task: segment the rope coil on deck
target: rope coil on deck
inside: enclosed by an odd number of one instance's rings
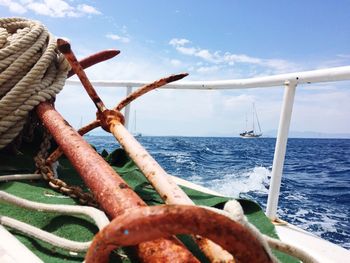
[[[0,21],[0,149],[11,143],[14,139],[22,130],[27,118],[29,112],[41,102],[53,99],[60,92],[64,85],[67,74],[70,67],[62,55],[58,54],[56,47],[56,41],[44,26],[38,22],[19,18],[2,18]]]

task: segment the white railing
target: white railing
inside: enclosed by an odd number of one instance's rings
[[[268,200],[266,213],[272,220],[276,219],[277,208],[286,149],[290,123],[294,101],[295,91],[298,84],[306,84],[346,80],[350,80],[350,66],[340,67],[293,73],[283,74],[271,76],[246,79],[211,81],[181,81],[169,84],[161,88],[176,89],[220,90],[229,89],[240,89],[266,87],[283,86],[285,87],[283,102],[281,111],[278,131],[275,149],[271,179],[269,190]],[[131,92],[131,87],[139,87],[148,83],[147,81],[92,81],[93,86],[110,87],[127,87],[127,94]],[[65,83],[71,85],[81,85],[79,81],[70,80]],[[127,107],[125,111],[125,116],[127,122],[129,118],[129,108]]]

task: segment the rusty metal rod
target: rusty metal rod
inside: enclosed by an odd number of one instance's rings
[[[95,120],[93,121],[87,125],[83,126],[84,127],[79,128],[78,133],[81,135],[83,135],[92,130],[100,126],[101,126],[99,120]]]
[[[83,59],[78,62],[84,70],[85,69],[94,65],[112,58],[119,54],[121,52],[118,50],[105,50],[91,55]],[[81,136],[92,130],[100,126],[100,121],[96,120],[79,129],[78,132]],[[50,154],[46,161],[49,165],[53,163],[58,160],[61,155],[63,154],[62,150],[58,147],[55,151]],[[68,72],[67,78],[68,78],[74,75],[75,71],[72,69]]]
[[[238,262],[245,263],[255,262],[256,263],[269,263],[273,262],[268,253],[255,236],[240,224],[226,217],[203,208],[191,206],[168,206],[157,206],[134,209],[118,217],[98,233],[94,238],[85,258],[85,263],[103,263],[108,262],[110,252],[115,249],[121,246],[128,246],[136,244],[161,237],[166,237],[179,234],[197,234],[214,241],[219,244],[235,256]]]
[[[194,203],[186,194],[175,182],[170,176],[128,131],[118,120],[112,118],[107,125],[108,125],[111,132],[142,172],[159,194],[166,204],[196,205]],[[209,258],[211,262],[233,262],[233,256],[211,241],[203,238],[204,239],[198,239],[198,244],[207,257]]]
[[[63,152],[59,146],[55,151],[52,152],[46,160],[46,163],[50,165],[57,161],[61,156],[63,153]],[[95,128],[100,126],[100,123],[97,119],[89,124],[81,128],[77,131],[81,136],[85,134]]]
[[[134,100],[148,92],[162,86],[175,81],[182,79],[187,76],[188,76],[188,73],[182,73],[180,74],[172,75],[158,80],[154,82],[141,87],[135,91],[130,94],[118,104],[115,108],[115,109],[119,111]]]
[[[118,50],[105,50],[91,55],[83,59],[78,62],[81,66],[84,69],[104,61],[112,58],[119,54],[121,52]],[[100,126],[100,121],[96,120],[79,129],[78,132],[81,136],[88,132]],[[51,153],[47,160],[46,159],[47,164],[51,164],[58,160],[61,155],[63,154],[62,150],[58,147],[55,151]],[[72,69],[68,72],[67,78],[68,78],[74,75],[75,71]]]
[[[118,111],[122,110],[123,108],[134,100],[148,92],[167,84],[171,82],[179,80],[189,75],[187,74],[189,73],[179,73],[181,74],[172,75],[158,80],[152,83],[145,85],[133,92],[127,97],[120,102],[114,109]],[[82,135],[100,126],[100,124],[99,120],[96,120],[92,122],[79,129],[78,132],[81,136]]]
[[[115,137],[128,154],[131,159],[133,160],[160,195],[166,204],[189,204],[194,205],[194,203],[183,191],[167,173],[142,146],[129,132],[119,121],[115,120],[111,120],[109,124],[110,130]]]
[[[37,107],[37,113],[40,119],[71,162],[86,184],[93,193],[96,199],[104,210],[109,216],[114,217],[121,213],[126,209],[135,206],[145,206],[145,204],[126,184],[124,180],[116,174],[116,173],[92,147],[70,126],[67,123],[51,104],[44,102]]]
[[[179,204],[194,204],[190,198],[185,194],[169,176],[164,176],[166,173],[159,165],[127,131],[123,126],[124,118],[118,110],[107,110],[85,73],[82,67],[77,60],[68,42],[62,39],[58,39],[57,42],[58,48],[65,56],[80,79],[84,87],[93,101],[98,110],[97,117],[100,121],[101,126],[107,131],[111,131],[120,143],[122,145],[123,137],[116,137],[117,132],[112,130],[110,123],[118,124],[123,128],[127,135],[137,143],[131,144],[135,151],[140,150],[144,158],[138,160],[146,159],[146,162],[143,162],[144,167],[140,166],[136,160],[131,156],[130,156],[144,173],[149,180],[165,201],[166,203]],[[198,243],[208,257],[212,262],[223,261],[232,262],[233,260],[232,256],[211,241],[203,239],[200,239]],[[132,100],[151,90],[152,90],[153,85],[141,88],[136,92],[135,96],[128,97],[124,103],[128,103]],[[179,76],[170,77],[170,80],[176,80]],[[162,79],[159,83],[165,83]],[[152,165],[156,169],[152,170]],[[136,149],[137,144],[139,145],[138,149]],[[184,77],[184,75],[179,77]]]
[[[57,46],[59,50],[65,57],[71,66],[72,68],[79,78],[88,94],[94,103],[98,111],[102,112],[107,109],[106,108],[104,104],[93,87],[87,76],[84,71],[82,66],[79,63],[77,59],[71,49],[70,43],[67,41],[63,39],[57,39]]]
[[[182,74],[173,75],[160,79],[150,84],[148,84],[138,89],[132,93],[127,97],[120,102],[115,108],[115,109],[119,111],[134,100],[150,91],[167,84],[171,82],[179,80],[187,76],[189,73],[180,73]],[[96,120],[80,128],[78,131],[79,135],[83,135],[92,130],[100,126],[100,121]],[[102,52],[96,54],[84,59],[78,62],[85,68],[85,65],[92,65],[101,61],[96,59],[95,57],[99,58],[98,54],[104,53]],[[48,164],[52,164],[53,162],[57,161],[62,154],[62,152],[58,147],[47,159]]]
[[[53,107],[50,103],[44,102],[37,106],[36,110],[37,114],[42,122],[52,135],[83,180],[94,195],[97,201],[110,218],[114,218],[122,213],[127,209],[137,207],[146,206],[143,200],[134,193],[125,182],[103,159],[75,130],[71,127]],[[138,246],[138,252],[143,262],[153,262],[159,258],[167,262],[172,262],[173,258],[179,258],[185,262],[199,262],[178,240],[172,238],[144,243]]]
[[[105,50],[91,55],[79,61],[79,64],[83,67],[81,68],[85,69],[98,63],[105,61],[114,57],[120,53],[120,51],[118,50]],[[71,69],[68,74],[67,77],[68,78],[74,75],[75,73],[73,69]]]

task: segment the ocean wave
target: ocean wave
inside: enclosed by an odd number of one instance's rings
[[[271,176],[271,171],[264,167],[254,167],[246,172],[240,173],[242,172],[233,173],[224,175],[222,178],[213,180],[206,186],[211,189],[215,191],[219,192],[225,195],[233,197],[239,197],[240,194],[245,193],[252,192],[256,192],[264,194],[268,194],[268,189],[269,179]]]
[[[329,140],[307,139],[289,139],[283,172],[281,188],[277,213],[280,218],[330,241],[349,249],[350,225],[350,179],[349,175],[350,153],[350,140],[343,140],[333,139]],[[275,139],[263,138],[256,140],[243,140],[239,138],[205,138],[183,137],[141,137],[140,142],[160,164],[167,172],[232,197],[244,196],[254,199],[265,209],[267,200],[269,180],[271,175]],[[119,146],[113,138],[89,136],[85,137],[100,150],[104,148],[110,150]]]

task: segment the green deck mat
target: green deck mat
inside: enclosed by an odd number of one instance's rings
[[[73,216],[61,215],[54,213],[50,213],[31,211],[1,202],[0,205],[0,214],[12,217],[63,237],[77,241],[90,241],[98,230],[90,218],[82,216]],[[163,204],[161,198],[151,186],[139,170],[126,154],[123,150],[119,149],[108,155],[105,151],[103,155],[109,163],[148,205],[154,205]],[[0,184],[0,189],[7,192],[29,200],[53,204],[77,204],[76,201],[60,193],[56,192],[49,187],[45,181],[40,180],[38,181],[6,182]],[[27,237],[14,230],[10,230],[16,237],[40,258],[45,262],[82,262],[84,258],[84,254],[72,255],[68,252],[41,241]],[[19,173],[32,173],[35,169],[33,162],[33,153],[37,153],[37,147],[32,145],[22,146],[21,153],[13,154],[5,153],[4,151],[0,152],[0,175]],[[274,227],[258,205],[254,201],[239,199],[248,220],[252,223],[263,233],[275,238],[277,237]],[[222,208],[224,204],[229,198],[206,194],[186,187],[181,187],[197,205],[204,205]],[[60,178],[70,184],[78,185],[84,188],[84,184],[67,159],[61,157],[58,171]],[[193,242],[186,236],[178,236],[202,262],[206,262],[205,258],[201,253]],[[275,255],[283,262],[299,262],[291,257],[282,253],[274,251]],[[130,262],[129,258],[123,258],[123,262]],[[126,253],[131,257],[130,250],[126,249]]]

